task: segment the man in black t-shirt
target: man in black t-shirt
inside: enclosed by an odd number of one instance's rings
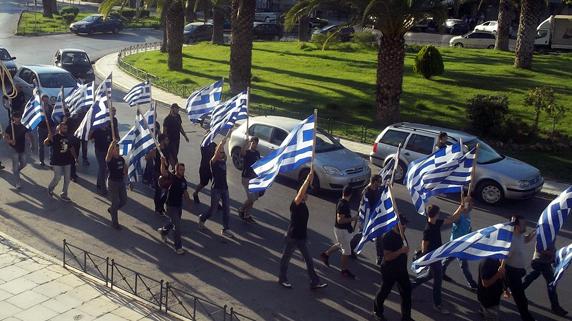
[[[371,176],[369,184],[365,187],[362,193],[362,197],[360,203],[360,208],[366,198],[367,198],[370,206],[370,212],[372,211],[377,202],[381,197],[382,190],[381,189],[382,179],[379,174],[375,174]],[[376,264],[380,266],[383,259],[383,248],[382,237],[378,237],[375,241],[376,253]],[[353,250],[359,241],[357,238],[353,240],[357,241],[352,247],[352,256],[357,257]],[[364,227],[360,226],[360,231]]]
[[[477,297],[480,304],[480,308],[485,321],[499,321],[501,295],[503,292],[503,281],[505,274],[505,268],[501,264],[500,260],[491,258],[485,258],[479,265],[479,273],[477,289]]]
[[[69,116],[65,122],[68,124],[68,132],[70,133],[69,137],[71,146],[78,157],[79,157],[80,150],[81,144],[81,140],[73,135],[79,126],[83,118],[79,118],[78,114],[74,114],[76,115]],[[75,163],[71,166],[71,177],[72,181],[76,181],[78,177],[77,174],[77,167]]]
[[[204,214],[200,215],[199,226],[201,230],[205,229],[204,223],[212,216],[213,212],[218,209],[219,201],[222,201],[222,222],[223,228],[221,231],[221,235],[232,239],[234,236],[230,230],[229,225],[230,213],[229,194],[227,181],[226,160],[226,155],[224,150],[224,146],[227,138],[225,137],[217,147],[210,163],[212,175],[211,196],[211,201],[209,210]]]
[[[424,255],[438,248],[442,245],[441,234],[441,228],[446,225],[449,225],[456,221],[457,221],[464,209],[464,197],[460,205],[453,215],[445,219],[439,219],[440,208],[436,205],[429,205],[426,212],[427,214],[427,224],[423,232],[423,237],[421,245],[422,254]],[[429,273],[421,277],[417,277],[413,283],[413,289],[420,285],[433,278],[433,301],[435,310],[443,314],[450,314],[450,311],[442,306],[442,297],[441,293],[443,276],[442,269],[442,263],[440,260],[429,265]]]
[[[398,285],[398,289],[401,299],[401,305],[402,321],[412,321],[411,314],[411,284],[407,268],[407,256],[410,248],[404,244],[399,228],[399,224],[396,224],[390,232],[386,233],[383,237],[383,243],[384,257],[381,265],[382,279],[382,285],[376,295],[374,302],[374,317],[378,320],[385,320],[383,315],[384,307],[384,302],[391,291],[396,282]],[[404,233],[408,221],[405,216],[400,215],[400,223],[402,227],[402,232]]]
[[[200,181],[193,194],[193,199],[196,204],[200,204],[200,200],[198,194],[210,181],[212,179],[212,175],[210,165],[210,161],[213,157],[218,144],[212,142],[205,146],[201,146],[201,160],[199,170],[199,175]]]
[[[110,145],[105,160],[106,161],[109,174],[108,179],[108,185],[111,196],[111,205],[108,209],[112,219],[112,227],[118,230],[122,230],[118,222],[118,210],[126,204],[127,198],[126,186],[124,180],[127,175],[128,167],[123,157],[119,153],[119,147],[116,141],[113,141]]]
[[[54,172],[54,176],[48,187],[48,192],[51,197],[53,194],[53,190],[59,182],[63,174],[64,177],[64,184],[60,195],[60,199],[66,202],[72,201],[68,196],[68,188],[70,180],[71,164],[75,162],[77,163],[77,157],[70,143],[67,133],[68,128],[66,123],[60,123],[56,128],[58,134],[54,135],[48,134],[48,138],[43,144],[50,145],[52,154],[51,163]]]
[[[169,115],[164,119],[163,124],[163,129],[164,133],[168,136],[170,142],[168,147],[171,165],[174,166],[178,161],[178,156],[180,141],[180,135],[183,135],[187,143],[190,142],[188,138],[182,127],[182,120],[179,114],[179,106],[175,103],[171,105],[171,106]]]
[[[345,186],[342,193],[342,197],[338,202],[336,208],[336,215],[334,227],[334,234],[336,239],[336,243],[329,247],[325,252],[321,253],[320,258],[325,265],[329,267],[329,258],[332,253],[341,249],[341,275],[355,280],[355,275],[349,271],[348,267],[349,265],[349,258],[351,254],[351,241],[353,237],[353,228],[352,224],[357,221],[359,216],[357,215],[352,216],[349,203],[353,192],[352,188],[349,186]]]
[[[310,279],[310,289],[317,289],[326,287],[327,283],[321,283],[319,278],[314,269],[313,261],[308,249],[306,241],[307,237],[307,225],[309,217],[309,211],[306,203],[308,187],[312,184],[314,173],[312,167],[305,181],[300,188],[290,206],[290,211],[291,215],[290,222],[285,238],[285,245],[280,262],[280,270],[278,282],[282,286],[289,289],[292,288],[292,284],[288,281],[287,272],[290,259],[296,248],[300,251],[304,259]]]
[[[21,115],[18,113],[13,113],[12,118],[13,126],[9,125],[6,130],[4,135],[7,143],[14,149],[14,153],[12,155],[12,166],[13,172],[15,179],[15,188],[19,190],[21,188],[20,171],[26,166],[25,147],[26,136],[29,136],[29,131],[25,126],[21,124]],[[12,132],[12,127],[15,133],[14,135]]]
[[[174,228],[174,248],[177,254],[180,255],[186,253],[182,247],[181,232],[181,221],[183,201],[183,197],[190,202],[190,198],[187,189],[187,182],[184,176],[185,170],[185,166],[182,162],[175,165],[175,170],[174,174],[169,173],[168,168],[168,163],[166,157],[161,157],[161,175],[171,175],[172,180],[167,192],[167,198],[166,202],[167,208],[167,215],[171,221],[168,224],[158,229],[164,242],[165,241],[169,232]]]
[[[94,146],[95,154],[98,165],[97,181],[96,184],[98,193],[104,195],[108,194],[106,181],[107,175],[107,165],[105,159],[109,146],[113,139],[112,132],[109,121],[104,126],[93,131],[90,138],[94,141]],[[118,132],[117,119],[113,116],[113,121],[115,128],[116,136]]]
[[[152,180],[152,184],[155,190],[154,197],[155,213],[161,215],[165,215],[165,210],[164,206],[166,201],[167,196],[166,191],[159,186],[158,181],[161,174],[161,153],[168,159],[167,147],[169,143],[168,137],[164,134],[159,134],[158,139],[160,153],[156,146],[153,150],[152,150],[145,156],[147,163],[151,163],[153,167]]]
[[[253,136],[246,140],[245,144],[241,150],[241,155],[243,159],[242,184],[246,192],[247,198],[239,210],[239,217],[249,223],[256,223],[248,211],[253,208],[254,202],[259,198],[260,194],[258,193],[251,193],[248,188],[249,184],[249,181],[257,176],[252,167],[261,157],[257,149],[259,141],[258,137]],[[246,144],[250,144],[247,149]]]

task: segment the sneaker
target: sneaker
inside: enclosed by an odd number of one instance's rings
[[[42,162],[41,160],[40,165],[40,166],[45,167],[46,166],[43,160]]]
[[[348,270],[346,269],[347,270],[342,270],[341,273],[342,276],[348,278],[352,279],[356,279],[356,276]]]
[[[48,187],[47,191],[49,196],[52,197],[54,196],[53,190],[50,190]]]
[[[1,170],[5,169],[5,165],[4,167],[0,162],[0,170]]]
[[[380,266],[382,265],[383,259],[382,257],[377,257],[376,261],[376,265]]]
[[[186,253],[186,251],[182,248],[178,248],[180,249],[176,249],[175,252],[177,255],[182,255]]]
[[[107,210],[107,211],[111,216],[111,209],[110,206]]]
[[[19,183],[18,182],[15,186],[16,190],[20,190],[21,188],[21,184]]]
[[[62,193],[61,195],[60,193],[60,199],[65,202],[71,202],[71,199],[66,195]]]
[[[246,222],[248,223],[255,224],[257,223],[252,216],[249,216],[245,218]]]
[[[373,312],[373,316],[374,320],[379,321],[387,321],[387,320],[383,314],[381,315],[376,314],[378,313]]]
[[[164,242],[168,241],[167,240],[167,235],[162,227],[157,229],[157,232],[159,232],[162,240]]]
[[[198,195],[195,191],[195,193],[193,193],[193,199],[195,204],[200,204],[200,200]]]
[[[71,181],[76,182],[77,182],[78,178],[78,176],[72,176],[71,179]]]
[[[565,310],[561,307],[559,306],[551,309],[552,313],[553,313],[559,316],[563,317],[567,315],[568,313],[569,312]]]
[[[311,285],[310,289],[311,288],[313,290],[319,289],[327,287],[328,284],[326,283],[319,283],[317,284]]]
[[[112,227],[117,230],[122,230],[122,228],[120,224],[113,224]]]
[[[224,229],[221,231],[221,235],[228,238],[234,238],[234,234],[229,230],[228,229]]]
[[[442,277],[443,281],[449,282],[453,282],[453,279],[447,275],[445,274],[444,273]]]
[[[246,221],[245,214],[244,210],[241,207],[238,211],[239,217],[240,218],[245,221]]]
[[[325,265],[329,267],[330,266],[329,261],[329,256],[324,252],[323,251],[320,255],[320,259],[323,263]]]
[[[292,284],[287,281],[279,281],[279,284],[285,288],[290,289],[292,289]]]
[[[451,313],[448,309],[445,308],[441,305],[437,305],[439,306],[434,306],[434,310],[438,311],[439,313],[447,315]]]
[[[208,230],[207,229],[205,225],[205,222],[204,222],[200,220],[199,220],[198,224],[199,230],[204,231]]]

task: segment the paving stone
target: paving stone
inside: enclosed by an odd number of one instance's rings
[[[0,290],[0,301],[4,301],[4,300],[13,296],[14,295],[6,291],[2,290]]]
[[[63,302],[52,298],[42,303],[41,305],[48,308],[61,314],[71,310],[73,309],[72,306],[74,305],[67,302]]]
[[[48,320],[51,321],[91,321],[95,319],[94,317],[78,309],[72,309],[62,314],[60,314]]]
[[[52,271],[49,270],[45,268],[40,270],[39,270],[24,276],[24,278],[29,280],[35,283],[40,285],[51,281],[58,278],[62,277],[62,274]]]
[[[74,297],[67,292],[68,293],[61,294],[54,299],[59,302],[62,306],[60,308],[65,309],[65,311],[75,308],[83,304],[84,302],[82,299]]]
[[[129,321],[129,320],[113,314],[109,313],[106,314],[95,319],[95,321]]]
[[[20,319],[19,319],[15,317],[10,317],[2,320],[3,321],[25,321]]]
[[[12,298],[5,300],[8,302],[22,309],[27,309],[35,305],[37,305],[49,299],[50,298],[30,290],[25,292],[24,292],[12,297]]]
[[[142,307],[141,309],[134,309],[126,307],[121,307],[117,309],[112,311],[111,313],[120,317],[124,318],[128,320],[139,320],[146,317],[149,314],[153,312],[151,310]]]
[[[106,292],[102,291],[99,291],[97,288],[90,284],[84,284],[80,286],[75,288],[68,292],[69,293],[74,296],[78,298],[83,300],[84,302],[87,301],[94,299],[100,296]]]
[[[98,317],[117,309],[120,306],[108,298],[104,296],[100,296],[78,307],[78,309],[87,313],[93,316]]]
[[[29,273],[30,272],[26,270],[18,267],[14,265],[10,265],[12,266],[7,266],[0,269],[0,279],[1,279],[7,282],[14,280]]]
[[[13,316],[22,311],[23,310],[7,302],[3,301],[1,302],[0,303],[0,320],[2,320],[8,317]]]
[[[31,273],[44,268],[45,267],[39,264],[34,264],[33,260],[25,260],[20,262],[19,262],[14,265],[27,271]]]
[[[21,312],[14,316],[23,320],[45,321],[57,315],[58,313],[42,305],[36,305],[36,306]]]
[[[70,274],[62,276],[62,277],[57,280],[73,288],[78,287],[85,284],[86,283],[75,275],[70,273]]]
[[[49,297],[54,297],[58,295],[72,290],[73,288],[68,285],[64,283],[60,282],[56,279],[56,280],[43,284],[33,289],[33,291]]]
[[[0,285],[0,290],[3,290],[13,294],[18,294],[24,292],[33,288],[37,286],[37,284],[31,281],[24,279],[17,279],[12,281],[4,283],[5,284]]]

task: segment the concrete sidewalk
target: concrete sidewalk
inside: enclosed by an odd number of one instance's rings
[[[69,321],[74,320],[88,321],[95,320],[99,321],[150,320],[178,320],[164,315],[136,300],[118,293],[105,286],[86,277],[75,274],[61,266],[61,264],[29,247],[5,235],[0,232],[0,320],[21,321]]]
[[[134,86],[142,82],[121,70],[117,63],[118,53],[113,53],[99,58],[94,66],[94,70],[97,77],[104,79],[113,71],[113,80],[114,86],[118,87],[127,92]],[[175,103],[184,108],[187,99],[167,92],[154,86],[152,90],[153,99],[168,106]],[[347,148],[365,157],[369,157],[372,147],[371,145],[361,143],[344,139],[339,141]],[[545,180],[543,188],[541,192],[550,195],[558,195],[572,184],[558,182],[549,180]]]

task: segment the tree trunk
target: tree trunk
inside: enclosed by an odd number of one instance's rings
[[[167,34],[167,13],[172,1],[173,0],[164,0],[163,8],[161,11],[160,23],[163,31],[162,46],[161,44],[160,52],[164,52],[163,53],[167,52],[168,39]]]
[[[51,9],[53,14],[57,14],[58,13],[57,0],[52,0],[50,1]]]
[[[309,16],[304,16],[299,19],[298,32],[298,37],[300,42],[306,42],[310,41],[311,36],[310,29],[310,20]]]
[[[403,35],[391,37],[385,35],[381,39],[381,43],[378,52],[377,78],[376,83],[376,97],[377,111],[376,115],[378,120],[383,125],[388,125],[400,121],[400,96],[402,92],[403,73],[405,52],[404,45],[405,43]]]
[[[453,3],[453,14],[454,18],[459,18],[459,13],[461,4],[461,0],[455,0]]]
[[[499,0],[499,8],[497,30],[497,37],[495,43],[495,50],[508,51],[509,49],[509,38],[511,19],[511,13],[510,0]]]
[[[256,0],[232,0],[231,26],[232,30],[231,39],[230,69],[229,76],[229,80],[232,94],[237,94],[242,91],[247,89],[250,85],[252,57],[253,35],[253,28]]]
[[[188,0],[186,1],[185,14],[186,22],[188,23],[193,22],[196,18],[195,11],[194,13],[195,0]]]
[[[213,24],[212,43],[215,44],[220,45],[224,44],[224,22],[225,14],[224,9],[219,6],[214,6],[213,9]]]
[[[167,34],[168,66],[170,70],[182,70],[182,50],[183,44],[184,14],[184,7],[182,1],[184,0],[174,0],[168,9],[167,14]]]
[[[52,9],[51,0],[42,0],[43,10],[43,16],[49,18],[53,18],[53,13]]]
[[[520,20],[516,42],[514,67],[521,68],[530,69],[532,66],[534,47],[534,42],[536,33],[536,29],[538,25],[540,16],[543,9],[544,0],[522,0],[521,5]]]

